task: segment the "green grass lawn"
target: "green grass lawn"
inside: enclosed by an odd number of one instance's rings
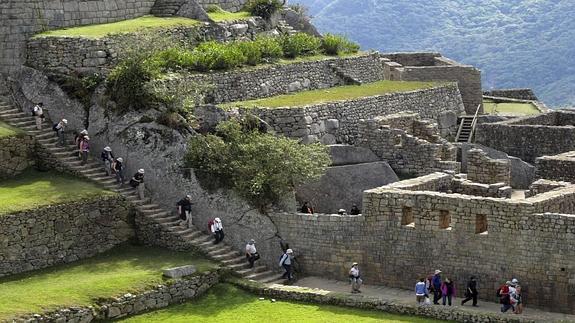
[[[259,297],[244,291],[234,286],[226,284],[221,284],[214,287],[205,295],[194,301],[123,320],[125,322],[168,322],[172,323],[185,322],[219,323],[224,322],[279,322],[283,323],[292,322],[296,323],[303,322],[327,322],[331,323],[368,322],[392,323],[409,322],[422,323],[427,322],[431,323],[440,322],[432,319],[387,314],[383,312],[372,311],[325,305],[319,305],[279,301],[272,303],[269,299],[259,300]]]
[[[14,136],[20,133],[22,132],[20,130],[9,125],[1,121],[0,122],[0,138],[4,138]]]
[[[34,37],[81,37],[97,39],[113,34],[128,33],[150,28],[166,28],[180,26],[192,26],[200,24],[197,20],[181,17],[166,17],[144,16],[138,18],[111,23],[91,25],[69,28],[47,31],[39,34]]]
[[[380,82],[367,83],[360,86],[355,85],[335,87],[327,89],[313,90],[261,99],[229,103],[220,105],[225,108],[236,107],[266,107],[270,108],[285,107],[293,107],[317,104],[342,100],[347,100],[384,94],[398,92],[402,92],[435,87],[438,83],[430,82],[413,82],[391,81],[378,81]]]
[[[195,264],[200,272],[216,268],[215,264],[190,253],[175,252],[157,248],[133,246],[126,245],[118,247],[108,252],[95,257],[68,264],[1,279],[0,286],[0,321],[22,314],[40,312],[44,310],[51,310],[64,306],[92,305],[96,299],[117,296],[130,292],[137,292],[167,281],[162,276],[161,269],[182,265]]]
[[[221,11],[213,12],[209,12],[208,15],[211,19],[217,22],[229,21],[238,20],[244,20],[252,16],[249,12],[243,11],[234,12],[230,12],[223,10],[219,10]]]
[[[529,103],[496,103],[491,100],[483,100],[484,107],[484,111],[486,114],[501,115],[532,115],[541,113],[533,104]]]
[[[100,195],[115,194],[103,189],[98,185],[66,175],[53,172],[41,172],[30,170],[15,178],[0,182],[0,215],[23,210],[35,208],[39,206],[69,202],[84,198]]]

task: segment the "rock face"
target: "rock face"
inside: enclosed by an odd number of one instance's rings
[[[332,161],[332,166],[350,165],[354,164],[378,162],[381,159],[375,155],[372,151],[366,148],[347,145],[329,145],[330,154]]]
[[[36,164],[34,150],[35,144],[34,140],[31,136],[21,135],[16,135],[16,136],[4,138],[0,138],[0,180],[15,176],[21,173],[23,170]]]
[[[325,175],[321,177],[319,181],[307,184],[296,189],[296,199],[301,203],[309,201],[317,213],[336,213],[340,209],[350,210],[353,204],[357,204],[360,209],[362,206],[362,198],[364,190],[370,189],[382,186],[399,180],[396,174],[386,162],[378,161],[378,162],[341,166],[337,166],[329,167]]]
[[[195,266],[191,265],[186,265],[188,266],[183,266],[171,268],[163,270],[163,275],[170,278],[179,278],[191,275],[195,273],[197,271]]]

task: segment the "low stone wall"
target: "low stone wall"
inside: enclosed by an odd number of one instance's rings
[[[248,0],[196,0],[200,5],[206,9],[208,9],[210,5],[217,5],[221,8],[227,11],[234,12],[240,11],[244,6],[247,1]]]
[[[490,159],[486,153],[479,149],[473,149],[468,151],[468,157],[467,165],[468,179],[476,182],[488,184],[498,183],[502,183],[509,185],[511,181],[511,177],[510,164],[509,160],[503,159]]]
[[[517,88],[515,89],[496,89],[482,92],[486,96],[499,97],[508,98],[522,100],[537,101],[538,99],[531,88]]]
[[[544,156],[537,158],[535,162],[536,170],[536,177],[539,178],[549,179],[562,181],[575,182],[575,151],[571,151],[569,152],[552,156]]]
[[[59,322],[63,323],[103,321],[113,320],[125,317],[163,308],[173,304],[177,304],[200,296],[213,286],[219,282],[222,270],[217,271],[208,272],[171,281],[146,291],[134,294],[128,293],[120,297],[103,300],[98,301],[98,306],[65,308],[60,310],[42,314],[37,314],[16,319],[15,322]]]
[[[302,107],[280,108],[257,108],[242,110],[241,111],[256,114],[273,127],[275,131],[289,137],[301,139],[306,143],[320,141],[325,144],[343,143],[348,144],[355,144],[360,137],[360,120],[405,111],[417,112],[423,118],[436,119],[446,111],[452,111],[458,113],[463,110],[463,104],[457,86],[452,84],[437,85],[433,88],[406,92],[387,94]]]
[[[557,189],[569,186],[571,184],[567,182],[556,181],[545,179],[539,179],[531,184],[528,191],[524,192],[526,197],[531,197],[539,194],[548,192]]]
[[[3,238],[0,242],[0,276],[4,276],[70,262],[89,257],[108,250],[117,245],[128,240],[134,236],[131,205],[119,196],[106,196],[87,199],[71,203],[43,207],[0,216],[0,234]]]
[[[0,138],[0,180],[16,176],[35,164],[34,148],[35,144],[33,137],[25,135],[18,135],[5,138]]]
[[[115,66],[122,57],[124,45],[136,43],[143,36],[139,34],[110,35],[100,39],[93,39],[77,37],[41,37],[29,39],[27,47],[27,65],[34,68],[45,71],[54,71],[63,73],[80,72],[88,70],[103,73]],[[245,39],[252,39],[256,35],[271,29],[264,20],[258,17],[252,17],[245,20],[214,23],[202,23],[197,26],[160,29],[154,32],[162,39],[169,39],[174,43],[194,45],[201,41],[215,40],[220,41],[231,41]]]

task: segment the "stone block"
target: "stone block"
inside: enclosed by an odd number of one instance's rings
[[[329,148],[333,166],[349,165],[352,164],[368,163],[380,161],[380,158],[376,155],[369,149],[366,148],[348,145],[330,145]]]
[[[197,270],[195,266],[193,265],[188,265],[186,266],[176,267],[163,270],[163,275],[170,278],[179,278],[187,276],[194,274]]]

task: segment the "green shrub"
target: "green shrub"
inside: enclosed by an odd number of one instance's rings
[[[278,0],[249,0],[246,5],[244,9],[249,12],[254,16],[259,16],[267,20],[269,20],[275,12],[282,8],[282,3]]]
[[[343,36],[331,34],[325,34],[321,42],[321,46],[324,53],[328,55],[334,55],[356,53],[359,51],[360,47],[358,44],[354,43]]]
[[[226,121],[217,126],[216,135],[196,136],[191,139],[185,161],[186,166],[220,179],[224,179],[226,184],[247,200],[254,206],[263,210],[268,206],[279,201],[282,197],[291,192],[296,186],[316,179],[323,175],[330,162],[330,158],[326,147],[320,144],[308,145],[301,144],[296,140],[259,132],[252,122],[242,123],[235,121]]]
[[[284,56],[283,50],[278,38],[259,36],[254,41],[259,49],[261,53],[262,59],[269,63],[277,60]]]
[[[220,6],[213,4],[211,4],[207,7],[206,12],[209,13],[220,13],[225,12]]]
[[[192,53],[197,61],[195,67],[198,71],[221,70],[233,68],[245,64],[247,60],[241,50],[236,46],[210,41],[212,42],[201,43]]]
[[[242,53],[246,59],[246,64],[254,66],[260,64],[262,61],[262,53],[258,43],[251,41],[246,42],[237,42],[234,44]]]
[[[308,34],[304,33],[298,33],[291,35],[286,35],[282,36],[280,40],[283,51],[286,58],[295,58],[299,56],[308,56],[315,55],[320,53],[321,42],[320,38],[312,36]]]
[[[156,60],[158,65],[165,70],[169,70],[176,71],[182,69],[193,69],[197,63],[197,59],[191,51],[174,47],[162,51],[156,54],[153,59]]]

